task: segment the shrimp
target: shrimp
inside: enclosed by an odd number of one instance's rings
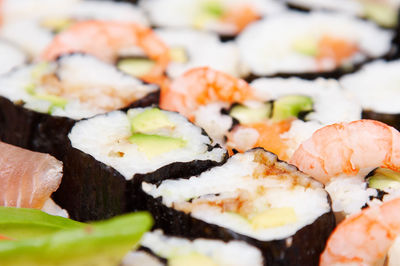
[[[329,182],[331,178],[335,177],[344,173],[348,176],[356,176],[360,170],[371,170],[377,167],[381,167],[388,168],[395,171],[400,171],[400,134],[396,129],[378,121],[370,120],[359,120],[347,123],[338,123],[321,128],[314,133],[311,138],[302,143],[290,159],[290,163],[296,165],[299,169],[315,178],[325,184]]]
[[[318,42],[318,47],[317,51],[316,58],[321,65],[322,61],[327,58],[334,60],[336,66],[340,66],[344,61],[356,53],[358,49],[357,45],[344,39],[339,38],[330,36],[323,36]]]
[[[325,249],[320,258],[320,266],[333,265],[374,265],[383,261],[390,247],[396,238],[400,233],[400,215],[399,211],[400,205],[400,197],[386,202],[381,205],[367,208],[357,214],[350,216],[337,226],[328,241]]]
[[[118,53],[121,49],[128,48],[134,46],[139,46],[149,58],[155,61],[155,64],[148,74],[140,78],[149,82],[164,82],[165,77],[163,75],[166,68],[169,62],[169,55],[167,46],[159,39],[151,29],[133,23],[105,21],[83,21],[75,24],[66,30],[56,36],[42,54],[41,58],[48,61],[53,60],[63,54],[77,52],[89,53],[107,62],[113,63],[117,59]]]
[[[234,6],[228,9],[223,15],[221,19],[222,22],[225,23],[234,25],[237,33],[241,32],[245,27],[254,21],[260,19],[260,15],[256,12],[252,6],[245,4],[240,5]]]
[[[177,111],[192,120],[193,120],[193,112],[198,109],[199,106],[218,101],[232,103],[242,103],[247,100],[252,99],[252,89],[244,80],[238,79],[219,71],[213,70],[207,67],[203,67],[199,68],[195,68],[188,71],[176,79],[168,86],[163,86],[161,90],[160,107],[166,110]]]

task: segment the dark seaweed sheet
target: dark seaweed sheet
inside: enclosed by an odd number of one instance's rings
[[[265,265],[318,265],[320,255],[324,249],[329,236],[336,224],[334,215],[332,211],[324,214],[311,224],[304,227],[298,231],[292,236],[286,239],[269,241],[262,241],[240,234],[229,229],[202,221],[184,213],[168,207],[162,204],[161,198],[154,198],[142,191],[141,199],[155,219],[155,228],[162,228],[166,234],[185,237],[191,239],[202,237],[212,239],[220,239],[224,241],[237,240],[241,240],[255,246],[260,249],[263,255]]]
[[[398,130],[400,130],[400,114],[391,114],[381,113],[370,110],[363,110],[362,113],[362,118],[365,119],[370,119],[379,121],[391,126],[397,129]]]

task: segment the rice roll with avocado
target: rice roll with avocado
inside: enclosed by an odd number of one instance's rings
[[[400,130],[400,110],[398,102],[400,95],[400,86],[398,82],[398,74],[400,70],[400,60],[390,61],[391,62],[379,61],[364,65],[358,72],[344,76],[339,80],[345,90],[354,95],[354,97],[361,105],[363,109],[362,117],[366,119],[371,119],[380,121],[392,126],[399,130]]]
[[[288,12],[279,16],[269,17],[253,24],[241,33],[237,40],[242,59],[254,76],[293,75],[297,74],[305,78],[314,78],[318,76],[337,77],[344,73],[352,71],[359,65],[371,59],[387,56],[391,51],[392,32],[381,29],[371,22],[366,21],[343,14],[335,13],[312,12],[308,13],[294,12]]]
[[[183,266],[196,265],[211,265],[216,266],[220,265],[241,266],[251,265],[258,266],[264,265],[261,253],[257,248],[249,245],[242,241],[230,241],[226,243],[220,240],[198,239],[191,240],[183,238],[164,235],[161,230],[156,230],[145,234],[140,242],[141,246],[138,250],[130,253],[123,259],[122,266],[157,265]]]
[[[248,1],[240,0],[215,0],[213,1],[205,0],[143,0],[138,3],[149,15],[150,20],[153,25],[159,27],[184,28],[190,28],[215,32],[222,36],[235,36],[247,26],[253,22],[261,18],[266,15],[276,14],[282,11],[284,8],[282,4],[271,0],[252,0]]]
[[[201,237],[210,238],[217,238],[225,241],[234,240],[243,240],[260,249],[263,255],[265,265],[318,265],[319,255],[325,246],[325,242],[336,224],[330,206],[330,201],[327,192],[323,189],[323,185],[299,171],[295,167],[277,159],[277,156],[260,148],[249,151],[243,154],[236,154],[228,159],[224,165],[215,167],[197,176],[181,179],[168,179],[157,183],[143,182],[141,187],[147,201],[147,207],[154,215],[156,225],[169,234],[180,235],[191,238]]]
[[[65,55],[54,62],[42,62],[21,67],[7,74],[0,77],[0,113],[2,118],[0,128],[0,139],[11,144],[38,151],[49,153],[61,159],[65,149],[68,144],[67,135],[74,122],[78,120],[114,110],[126,108],[133,106],[147,106],[158,102],[158,87],[154,85],[147,85],[135,78],[121,73],[113,66],[105,63],[91,56],[82,54]]]
[[[238,77],[243,77],[247,75],[248,71],[243,66],[240,61],[238,50],[237,46],[232,42],[228,42],[222,43],[216,34],[187,29],[159,29],[155,32],[164,42],[169,48],[171,61],[166,70],[169,77],[174,78],[178,77],[186,71],[192,68],[202,66],[207,66],[228,73],[233,76]]]
[[[69,166],[65,169],[63,182],[55,197],[70,213],[71,217],[80,220],[90,220],[106,218],[119,213],[144,208],[136,197],[136,187],[132,184],[136,178],[143,178],[151,180],[161,180],[161,178],[176,178],[200,173],[212,166],[223,163],[226,157],[226,151],[218,146],[214,145],[209,137],[198,127],[192,124],[184,117],[176,113],[164,111],[157,108],[133,108],[126,112],[116,111],[77,122],[69,134],[69,139],[73,148],[67,152],[64,163]]]

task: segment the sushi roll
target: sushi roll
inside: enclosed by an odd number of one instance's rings
[[[392,32],[380,29],[371,22],[364,21],[344,14],[334,13],[312,12],[308,14],[299,12],[288,12],[279,16],[270,17],[253,24],[241,33],[237,40],[242,60],[250,69],[253,76],[273,76],[279,75],[284,77],[292,75],[298,75],[304,78],[313,79],[319,76],[336,78],[344,73],[353,71],[360,65],[371,59],[386,56],[391,53]]]
[[[233,1],[221,0],[214,1],[202,0],[143,0],[138,3],[149,15],[150,20],[153,25],[159,27],[184,28],[192,28],[202,30],[212,31],[217,33],[222,36],[231,37],[235,36],[248,25],[264,16],[279,13],[284,9],[282,4],[276,1],[264,0],[253,0],[249,1],[237,0]]]
[[[176,78],[191,68],[206,66],[225,72],[236,77],[243,77],[247,76],[248,72],[240,61],[238,49],[234,42],[229,42],[222,43],[216,34],[188,29],[170,29],[159,29],[155,30],[156,33],[165,44],[169,47],[171,60],[166,71],[170,78]]]
[[[19,66],[21,66],[27,63],[28,59],[27,55],[17,47],[11,43],[4,40],[0,39],[0,76]]]
[[[243,266],[248,265],[263,266],[263,258],[260,251],[242,241],[230,241],[226,243],[220,240],[200,239],[190,240],[183,238],[164,235],[161,230],[157,230],[145,234],[141,241],[141,246],[137,251],[129,253],[122,262],[122,266],[157,265],[220,265]]]
[[[134,23],[145,26],[149,24],[144,14],[139,8],[127,3],[119,3],[108,1],[100,1],[64,0],[55,2],[46,0],[27,0],[23,1],[4,1],[3,18],[3,23],[0,32],[2,37],[12,42],[17,44],[33,58],[37,60],[45,49],[52,41],[55,35],[67,29],[76,23],[83,21],[92,20],[114,21]]]
[[[400,108],[398,108],[398,99],[400,96],[398,81],[398,74],[400,70],[400,60],[396,60],[390,62],[378,61],[365,65],[358,72],[344,76],[339,80],[344,89],[353,94],[355,99],[359,101],[363,109],[362,117],[365,119],[370,119],[377,120],[394,127],[400,131]]]
[[[400,149],[400,133],[394,128],[380,122],[372,120],[359,120],[347,123],[338,123],[324,127],[317,131],[296,150],[291,158],[290,162],[306,173],[325,184],[325,188],[331,196],[333,209],[339,222],[348,215],[359,212],[364,207],[376,205],[400,195],[400,165],[398,156]]]
[[[89,220],[102,219],[124,212],[144,208],[136,194],[137,189],[133,184],[137,178],[144,178],[155,181],[165,178],[177,178],[200,173],[212,166],[223,163],[226,157],[226,151],[218,146],[214,145],[209,137],[198,127],[192,124],[184,117],[176,113],[149,107],[130,109],[126,112],[116,111],[77,122],[70,132],[69,137],[72,147],[67,153],[64,159],[66,167],[62,184],[55,197],[70,213],[71,217],[78,220]]]
[[[69,143],[67,135],[74,123],[78,120],[114,110],[137,106],[146,106],[158,103],[158,87],[154,85],[147,85],[135,78],[120,72],[114,67],[88,55],[80,54],[66,55],[53,62],[33,64],[18,68],[0,78],[0,139],[11,144],[37,151],[51,154],[61,160]]]
[[[50,197],[54,191],[58,190],[63,174],[63,164],[50,155],[31,151],[1,142],[0,143],[0,206],[11,207],[40,209],[50,214],[59,216],[68,217],[68,213],[55,203]]]
[[[166,180],[159,182],[142,182],[141,187],[147,202],[147,207],[154,217],[156,226],[162,228],[167,234],[179,235],[191,238],[203,237],[208,238],[217,238],[225,241],[234,240],[242,240],[260,249],[263,255],[265,265],[318,265],[319,255],[324,248],[326,240],[335,226],[335,221],[330,206],[330,199],[322,184],[299,171],[294,166],[278,160],[276,155],[259,148],[240,154],[236,154],[228,159],[224,165],[217,166],[197,176],[182,179]]]

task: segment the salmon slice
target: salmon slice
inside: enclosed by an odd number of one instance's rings
[[[53,192],[56,191],[60,184],[62,176],[62,163],[50,155],[31,151],[0,142],[0,206],[6,206],[28,208],[41,208]]]

